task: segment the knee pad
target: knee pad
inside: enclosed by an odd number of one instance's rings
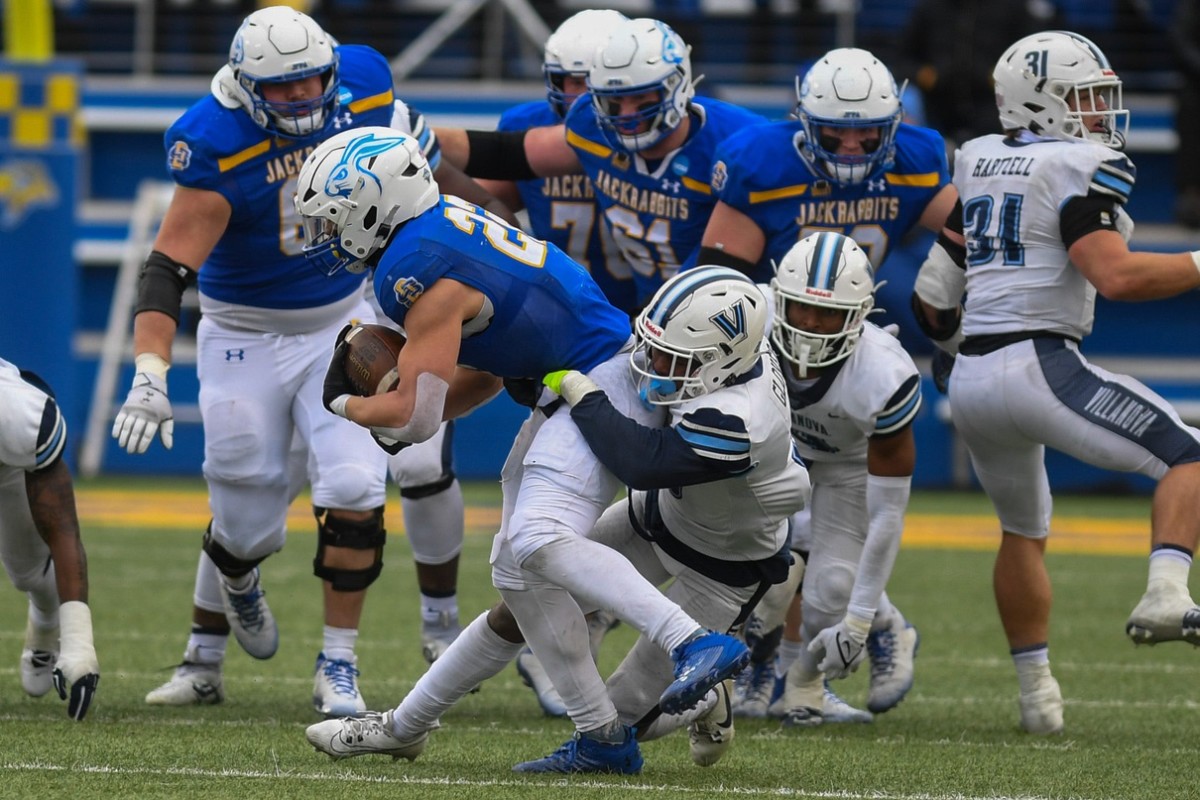
[[[374,472],[361,463],[340,463],[322,475],[318,485],[313,485],[313,497],[314,507],[346,509],[359,510],[366,510],[384,502],[386,494],[386,481],[383,474]]]
[[[807,630],[807,619],[811,613],[818,613],[835,617],[838,621],[844,616],[857,573],[857,564],[847,560],[827,557],[821,559],[808,570],[805,577],[803,593],[804,614]]]
[[[241,577],[253,571],[267,556],[245,559],[234,555],[213,537],[211,521],[203,537],[202,549],[221,573],[232,578]]]
[[[314,576],[330,582],[334,591],[345,592],[366,590],[379,576],[383,565],[382,554],[386,537],[386,531],[383,525],[383,506],[373,509],[371,518],[364,521],[351,521],[330,515],[325,508],[314,506],[314,512],[318,525],[318,550],[313,562]],[[375,560],[370,566],[360,569],[351,569],[327,567],[324,563],[325,551],[329,546],[357,550],[374,550]]]

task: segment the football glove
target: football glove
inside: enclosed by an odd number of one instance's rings
[[[53,674],[53,684],[60,698],[68,701],[67,714],[77,722],[83,719],[96,692],[100,676],[98,660],[94,649],[91,616],[89,606],[81,601],[67,601],[60,606],[60,649]]]
[[[513,401],[522,406],[532,409],[536,409],[543,390],[542,383],[533,378],[503,378],[503,387]]]
[[[345,342],[346,334],[352,329],[353,325],[347,324],[341,329],[336,338],[332,357],[324,379],[322,400],[326,410],[345,418],[345,405],[350,396],[356,394],[345,371],[346,353],[348,347]]]
[[[575,370],[561,370],[547,374],[542,381],[550,390],[559,395],[569,404],[573,406],[586,395],[594,391],[600,391],[600,387],[588,377],[582,373]]]
[[[399,440],[379,434],[374,429],[370,429],[371,435],[376,444],[390,456],[395,455],[407,447],[411,446],[412,442]]]
[[[818,656],[824,654],[817,666],[830,679],[844,678],[857,669],[866,656],[865,644],[870,630],[871,620],[862,620],[848,614],[842,621],[821,631],[807,647],[809,653]]]
[[[135,374],[131,388],[124,403],[115,418],[111,434],[129,454],[144,454],[158,433],[165,448],[170,450],[173,445],[173,412],[167,393],[165,367],[160,375],[150,371],[139,371]]]

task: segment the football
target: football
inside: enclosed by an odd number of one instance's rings
[[[357,394],[367,396],[386,393],[398,385],[397,358],[406,340],[400,332],[388,326],[377,324],[360,324],[354,326],[345,336],[346,345],[344,367],[346,375]]]

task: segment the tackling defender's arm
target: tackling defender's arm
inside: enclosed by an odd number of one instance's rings
[[[484,131],[436,127],[435,131],[441,143],[443,157],[472,177],[502,180],[514,180],[582,173],[582,165],[574,149],[567,143],[565,126],[560,124],[533,128],[518,132]]]
[[[712,264],[729,266],[749,275],[762,257],[766,242],[765,235],[762,230],[752,218],[722,201],[718,201],[705,227],[697,260],[698,265]]]

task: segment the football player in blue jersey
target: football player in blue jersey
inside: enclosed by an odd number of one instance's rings
[[[891,251],[915,225],[939,232],[957,197],[949,181],[944,140],[936,131],[903,123],[900,95],[890,71],[868,51],[842,47],[824,54],[797,83],[798,100],[792,121],[775,122],[736,133],[720,146],[711,180],[718,201],[703,235],[697,262],[733,265],[764,284],[771,279],[774,267],[798,240],[818,231],[836,231],[855,239],[877,270]]]
[[[668,26],[654,19],[641,18],[626,21],[614,30],[592,64],[587,80],[590,102],[573,103],[562,124],[513,133],[438,129],[446,157],[476,178],[520,179],[584,173],[591,181],[606,223],[634,273],[638,305],[642,304],[695,253],[716,200],[710,181],[719,144],[741,129],[766,122],[764,117],[712,98],[696,98],[688,45]]]
[[[68,715],[82,721],[95,695],[101,672],[94,646],[91,614],[88,602],[88,566],[77,520],[72,476],[62,457],[67,443],[66,425],[50,388],[38,377],[0,358],[0,391],[5,399],[0,422],[0,561],[16,589],[28,597],[27,623],[19,667],[22,689],[32,697],[44,696],[53,686],[61,698],[68,700]]]
[[[433,435],[443,420],[463,415],[501,390],[501,381],[539,381],[550,372],[573,369],[583,385],[605,388],[616,411],[649,428],[663,424],[661,408],[642,403],[628,363],[633,344],[628,315],[609,304],[587,272],[558,249],[453,196],[442,194],[415,140],[384,128],[340,133],[313,151],[301,170],[295,207],[304,218],[307,256],[332,270],[373,268],[376,296],[385,313],[405,331],[408,340],[398,356],[398,385],[395,391],[369,397],[354,396],[336,351],[325,380],[325,407],[394,443],[419,442]],[[566,405],[552,401],[536,409],[521,429],[502,472],[503,518],[492,552],[493,581],[559,691],[584,743],[566,759],[526,767],[530,771],[637,771],[642,763],[632,728],[622,722],[591,657],[586,623],[580,605],[610,609],[673,656],[675,675],[658,702],[670,714],[696,705],[715,685],[743,667],[748,656],[745,646],[729,635],[708,632],[645,579],[621,553],[584,538],[619,489],[619,480],[597,460]],[[521,638],[504,638],[482,613],[450,647],[480,647],[492,654],[470,667],[502,667],[518,654]],[[396,753],[412,759],[424,746],[426,730]],[[464,692],[479,682],[475,675],[458,675]]]
[[[612,304],[632,314],[635,308],[635,290],[632,273],[610,231],[601,218],[602,210],[597,202],[591,181],[583,174],[516,181],[493,181],[479,179],[482,186],[514,210],[525,209],[528,215],[529,229],[534,236],[556,245],[588,270]],[[512,132],[561,123],[574,100],[587,92],[586,80],[596,50],[606,43],[612,30],[628,18],[618,11],[589,9],[577,13],[562,23],[545,42],[543,69],[547,90],[547,102],[533,101],[516,106],[502,113],[497,131]]]
[[[326,341],[351,319],[373,319],[361,275],[345,273],[331,280],[308,267],[302,253],[302,228],[292,200],[303,158],[336,131],[368,125],[390,125],[416,136],[433,164],[439,161],[438,143],[420,115],[395,97],[389,65],[382,55],[366,46],[339,45],[308,16],[282,5],[258,10],[246,18],[233,40],[228,63],[214,76],[211,95],[195,103],[165,134],[169,172],[178,185],[140,276],[134,326],[136,375],[112,433],[129,452],[144,452],[158,434],[166,448],[173,444],[173,417],[165,383],[185,286],[198,273],[201,310],[197,362],[205,443],[204,466],[213,517],[204,539],[195,585],[192,629],[182,663],[167,683],[147,695],[147,703],[173,705],[218,703],[225,697],[220,672],[230,629],[250,656],[269,659],[277,649],[278,632],[259,580],[259,563],[284,545],[286,509],[300,487],[288,483],[297,454],[311,484],[319,537],[313,572],[323,581],[325,630],[314,679],[313,705],[324,714],[355,713],[365,707],[357,686],[355,643],[366,590],[383,567],[386,456],[361,429],[329,416],[320,406],[321,383],[328,358]],[[436,442],[416,459],[433,460],[434,486],[414,487],[402,481],[407,531],[420,558],[419,536],[462,538],[461,493]],[[428,639],[451,639],[458,629],[452,615],[455,560],[428,566],[437,580],[421,575]],[[485,200],[489,197],[451,166],[443,170],[451,189]]]

